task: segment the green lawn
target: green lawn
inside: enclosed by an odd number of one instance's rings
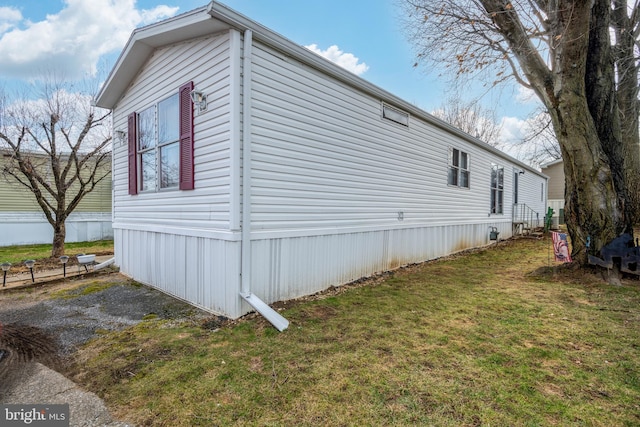
[[[138,425],[177,426],[279,425],[294,426],[398,426],[414,425],[453,426],[640,426],[640,289],[638,280],[625,281],[618,288],[602,283],[598,275],[557,269],[549,258],[550,241],[521,240],[499,244],[489,249],[407,268],[384,277],[314,299],[289,304],[281,313],[291,321],[289,329],[280,334],[257,315],[214,331],[192,321],[180,323],[151,319],[120,333],[107,333],[80,351],[70,376],[105,399],[115,417]]]
[[[51,257],[52,248],[52,244],[38,244],[36,245],[26,245],[8,246],[0,247],[0,263],[5,262],[9,262],[13,264],[18,264],[28,259],[35,259],[37,260]],[[88,253],[113,252],[113,240],[105,240],[103,241],[99,241],[68,243],[65,244],[65,253],[70,256],[76,255],[80,253]]]

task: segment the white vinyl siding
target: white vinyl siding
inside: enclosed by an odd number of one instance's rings
[[[565,183],[564,166],[562,161],[556,161],[550,165],[542,168],[542,172],[549,177],[548,186],[548,195],[549,199],[564,200],[564,187]]]
[[[524,173],[519,175],[518,182],[519,186],[518,199],[518,205],[525,205],[533,211],[537,213],[539,217],[539,225],[543,226],[544,217],[547,207],[546,190],[542,195],[542,201],[541,198],[541,184],[544,185],[545,191],[546,189],[546,181],[534,173],[526,170]],[[506,185],[506,177],[513,174],[505,174],[505,185]],[[508,193],[512,193],[512,191],[505,191],[505,198]],[[507,203],[505,199],[505,208]]]
[[[0,233],[1,237],[0,246],[35,244],[51,244],[53,240],[53,229],[42,212],[32,212],[0,212]],[[90,212],[81,212],[75,211],[65,220],[66,232],[65,243],[114,239],[110,213]]]
[[[252,230],[306,230],[311,233],[347,231],[363,227],[379,229],[424,224],[451,224],[485,220],[489,211],[488,202],[491,161],[497,161],[497,157],[476,145],[454,136],[443,129],[411,116],[408,128],[380,118],[380,101],[258,44],[253,51],[253,155]],[[461,192],[447,185],[449,147],[453,142],[474,161],[469,163],[473,184],[470,191]]]
[[[159,226],[217,229],[228,230],[230,221],[230,138],[231,130],[230,118],[232,109],[229,42],[229,34],[225,33],[212,37],[198,39],[160,49],[154,53],[133,83],[130,89],[116,107],[114,117],[114,130],[127,130],[126,116],[133,112],[139,113],[176,93],[181,85],[192,80],[197,89],[208,95],[208,107],[206,112],[194,114],[194,125],[195,191],[168,191],[141,193],[134,196],[128,195],[128,169],[126,144],[115,144],[114,151],[116,168],[114,173],[115,189],[115,203],[114,228],[124,224],[128,227]]]

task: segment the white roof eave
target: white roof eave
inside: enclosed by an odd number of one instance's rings
[[[135,30],[98,95],[95,104],[103,108],[113,109],[153,51],[160,47],[234,28],[241,31],[251,30],[254,38],[309,66],[329,75],[353,87],[363,91],[388,103],[393,104],[415,116],[443,129],[544,178],[548,178],[539,171],[480,140],[435,117],[414,105],[371,83],[260,24],[216,1],[211,1],[209,5],[152,25]]]
[[[541,168],[546,168],[559,164],[563,162],[563,159],[558,159],[550,162],[546,163],[542,165],[541,164]]]
[[[95,99],[95,105],[104,108],[113,109],[145,63],[157,48],[218,32],[228,29],[228,25],[221,22],[213,20],[207,12],[207,7],[202,7],[160,22],[134,30],[110,73]]]
[[[297,44],[241,14],[218,2],[212,1],[208,7],[208,12],[213,18],[227,23],[234,28],[251,30],[254,38],[308,65],[334,77],[351,86],[359,89],[403,109],[413,115],[458,136],[519,166],[544,178],[548,178],[536,169],[522,162],[478,139],[441,120],[412,104],[350,72],[304,47]]]

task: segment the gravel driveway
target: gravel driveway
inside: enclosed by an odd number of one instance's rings
[[[165,319],[212,316],[188,304],[148,287],[137,284],[116,272],[79,282],[71,283],[66,291],[64,284],[55,286],[52,293],[45,288],[26,298],[20,291],[0,297],[0,323],[7,325],[16,324],[36,327],[55,340],[59,356],[66,356],[74,352],[77,346],[83,344],[95,336],[97,330],[118,330],[139,323],[145,316],[152,315]],[[99,288],[104,285],[112,285],[99,290],[91,291],[89,287]]]
[[[142,321],[146,316],[153,315],[165,319],[204,319],[212,315],[188,304],[145,286],[140,285],[117,273],[102,274],[79,281],[70,281],[21,290],[0,293],[0,385],[0,403],[3,393],[13,380],[11,373],[27,362],[36,361],[54,369],[80,346],[96,336],[98,331],[122,329]]]
[[[180,318],[206,316],[206,312],[151,288],[134,283],[125,277],[116,273],[85,280],[86,284],[77,287],[77,282],[71,285],[72,290],[67,291],[63,298],[58,291],[57,297],[51,298],[51,293],[43,289],[26,298],[19,293],[10,294],[6,297],[0,297],[0,322],[4,324],[18,324],[36,327],[55,338],[60,355],[65,356],[73,352],[75,348],[93,338],[98,330],[117,330],[139,323],[145,316],[154,315],[160,318]],[[101,290],[87,292],[87,287],[100,285],[113,282],[113,285]],[[56,285],[55,290],[64,292],[64,285]]]

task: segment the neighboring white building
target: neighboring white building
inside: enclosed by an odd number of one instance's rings
[[[553,226],[556,227],[560,224],[564,224],[564,210],[565,198],[564,200],[565,183],[564,164],[562,159],[560,159],[543,165],[541,169],[544,174],[548,176],[548,192],[547,196],[548,200],[548,207],[553,208],[553,214],[552,218]]]
[[[490,231],[495,227],[503,239],[512,236],[514,203],[525,204],[543,220],[546,204],[546,176],[249,19],[217,2],[153,25],[135,30],[98,96],[96,105],[113,110],[114,134],[123,137],[113,148],[114,192],[113,211],[116,263],[124,274],[213,312],[236,318],[252,309],[238,294],[250,292],[268,303],[306,295],[369,275],[490,243]],[[206,95],[206,106],[192,103],[190,92],[195,100]]]

